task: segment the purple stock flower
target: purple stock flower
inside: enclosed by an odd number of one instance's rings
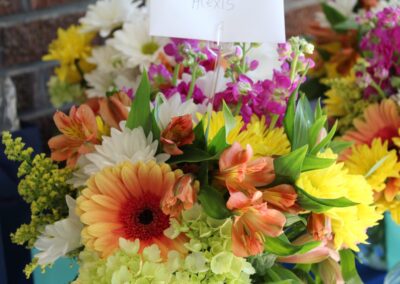
[[[179,86],[169,88],[163,92],[166,98],[171,98],[174,94],[178,93],[181,95],[182,101],[186,101],[186,99],[188,95],[190,87],[190,83],[187,83],[182,81],[182,82],[177,85]],[[193,99],[194,103],[198,104],[202,104],[206,101],[207,97],[204,94],[201,89],[196,86],[195,87],[193,94]]]
[[[360,42],[360,48],[369,64],[369,67],[365,70],[371,78],[371,82],[375,82],[380,87],[382,91],[389,95],[397,93],[396,88],[393,87],[391,83],[391,78],[400,76],[400,7],[389,7],[375,14],[371,13],[368,17],[369,22],[374,22],[374,27],[367,32]],[[364,96],[376,95],[377,91],[372,87],[366,87]]]
[[[198,51],[199,49],[199,42],[198,40],[186,39],[172,38],[170,43],[165,46],[164,48],[164,52],[169,56],[174,57],[177,63],[179,63],[183,61],[184,60],[184,56],[183,52],[185,52],[185,48],[187,51],[191,50]]]
[[[149,67],[148,73],[150,81],[155,89],[163,89],[171,85],[172,77],[172,75],[170,71],[162,64],[157,65],[155,64],[151,64],[150,69]]]

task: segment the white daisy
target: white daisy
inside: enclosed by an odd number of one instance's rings
[[[34,245],[35,248],[40,251],[34,258],[38,258],[38,265],[48,265],[54,263],[59,258],[65,256],[70,252],[80,247],[81,245],[81,233],[83,226],[75,212],[76,202],[72,197],[66,195],[66,200],[69,210],[69,214],[68,218],[58,221],[51,225],[47,225],[43,233],[37,240]]]
[[[196,120],[196,113],[203,113],[206,107],[202,105],[196,105],[192,99],[182,102],[181,95],[177,93],[168,99],[163,95],[161,93],[156,101],[157,102],[155,107],[157,111],[156,116],[157,123],[161,131],[167,128],[168,124],[171,122],[172,118],[189,114],[192,115],[193,120]]]
[[[107,41],[107,43],[123,54],[128,58],[127,63],[129,67],[134,68],[138,67],[143,68],[147,68],[151,63],[155,63],[159,52],[160,52],[162,47],[166,40],[164,39],[153,37],[149,35],[149,17],[147,12],[143,12],[141,16],[137,17],[128,23],[125,23],[122,30],[116,31],[113,38]]]
[[[97,69],[105,72],[109,72],[117,70],[121,70],[126,68],[125,63],[126,57],[120,53],[115,49],[110,46],[107,45],[94,48],[92,52],[91,57],[87,59],[88,62],[93,64],[97,66]]]
[[[125,88],[130,89],[136,89],[138,85],[138,73],[131,69],[126,69],[118,71],[112,72],[105,72],[99,69],[97,69],[85,75],[85,79],[88,83],[89,87],[86,92],[88,98],[105,97],[107,92],[113,90],[114,88],[121,89]]]
[[[99,31],[102,37],[106,37],[116,28],[120,27],[124,23],[135,17],[135,13],[137,13],[139,9],[140,2],[132,3],[132,0],[101,0],[94,4],[88,6],[88,11],[84,17],[79,20],[83,27],[81,31],[86,32]]]
[[[68,182],[76,187],[83,186],[91,176],[97,173],[106,167],[113,166],[126,161],[130,161],[134,163],[140,161],[146,162],[150,161],[165,162],[170,156],[166,154],[156,154],[158,146],[158,141],[153,141],[153,136],[151,132],[147,137],[141,127],[132,130],[125,127],[125,122],[121,122],[120,126],[123,131],[113,128],[111,130],[111,137],[103,137],[102,145],[95,145],[95,152],[82,156],[78,161],[77,166],[78,170],[74,173],[74,177]]]

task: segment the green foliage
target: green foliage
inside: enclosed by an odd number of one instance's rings
[[[349,249],[345,249],[347,250],[342,250],[338,253],[340,253],[341,265],[342,274],[345,281],[345,283],[352,284],[361,284],[363,283],[359,275],[358,274],[355,264],[355,258],[354,253]]]
[[[133,129],[141,126],[144,130],[145,134],[147,134],[151,131],[152,127],[152,117],[150,107],[151,91],[151,87],[149,79],[146,70],[144,70],[140,84],[137,91],[135,95],[135,99],[133,100],[131,110],[128,117],[126,125],[128,128]]]
[[[283,257],[287,256],[298,255],[302,255],[319,246],[320,242],[316,241],[310,242],[303,245],[294,245],[287,239],[285,235],[280,235],[282,236],[274,238],[270,237],[266,237],[264,243],[265,251],[274,255]]]
[[[304,209],[313,211],[314,212],[321,213],[335,207],[337,208],[342,207],[348,207],[353,206],[358,204],[356,203],[351,201],[346,198],[330,199],[323,199],[317,198],[309,194],[305,191],[298,187],[296,188],[298,195],[298,199],[299,203]]]
[[[302,167],[307,153],[308,148],[307,144],[301,148],[294,151],[284,156],[278,158],[274,160],[275,175],[277,175],[278,179],[286,181],[290,183],[294,183],[297,179],[302,171]]]
[[[219,220],[228,218],[232,215],[231,211],[227,209],[225,200],[222,194],[216,189],[210,186],[203,186],[200,191],[198,198],[203,208],[207,215],[215,219]]]
[[[322,8],[325,15],[327,19],[333,28],[335,28],[335,26],[344,22],[347,20],[347,17],[341,13],[341,12],[334,8],[330,5],[326,3],[322,3]]]
[[[30,206],[32,215],[30,224],[23,224],[12,236],[12,241],[17,244],[21,245],[25,245],[29,248],[32,248],[43,227],[64,218],[68,215],[68,208],[64,198],[68,194],[75,197],[76,192],[71,186],[67,184],[67,180],[71,177],[72,170],[67,168],[61,169],[51,159],[42,154],[31,157],[34,149],[30,148],[25,149],[25,145],[20,138],[12,139],[10,133],[4,132],[2,141],[5,146],[5,153],[8,159],[21,163],[18,172],[18,177],[22,178],[18,187],[18,191],[21,196]]]
[[[224,101],[223,104],[223,112],[225,123],[225,138],[227,141],[228,136],[232,130],[233,129],[236,127],[236,120],[231,111]]]

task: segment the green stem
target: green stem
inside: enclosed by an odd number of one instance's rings
[[[246,70],[245,71],[246,67],[246,58],[248,50],[246,50],[246,43],[243,43],[243,47],[242,45],[241,47],[243,51],[243,57],[241,61],[241,65],[240,70],[241,68],[241,73],[244,74]]]
[[[192,74],[192,78],[188,94],[187,99],[187,100],[191,99],[194,93],[195,86],[197,79],[197,73],[196,75],[198,68],[197,64],[193,67]]]
[[[181,69],[181,64],[177,64],[179,65],[176,65],[174,71],[172,81],[172,85],[175,86],[177,85],[178,78],[180,69]]]
[[[294,81],[297,69],[297,67],[299,55],[298,56],[297,52],[292,62],[291,68],[291,72],[290,77],[292,83]]]
[[[236,107],[236,108],[234,112],[234,116],[238,116],[240,114],[241,108],[243,104],[242,100],[240,100]]]
[[[386,97],[386,95],[380,86],[373,80],[372,79],[371,85],[378,93],[381,97],[381,98],[385,99]]]

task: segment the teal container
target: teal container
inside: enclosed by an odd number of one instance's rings
[[[387,214],[385,218],[386,235],[387,257],[387,261],[389,269],[393,269],[396,265],[400,263],[400,225],[399,225],[394,222],[389,214]]]
[[[46,273],[42,273],[39,268],[34,271],[33,276],[34,284],[67,284],[71,283],[75,279],[78,274],[78,269],[79,269],[78,265],[75,260],[68,258],[62,258],[55,263],[52,268],[47,268]],[[34,253],[32,251],[32,256]]]

